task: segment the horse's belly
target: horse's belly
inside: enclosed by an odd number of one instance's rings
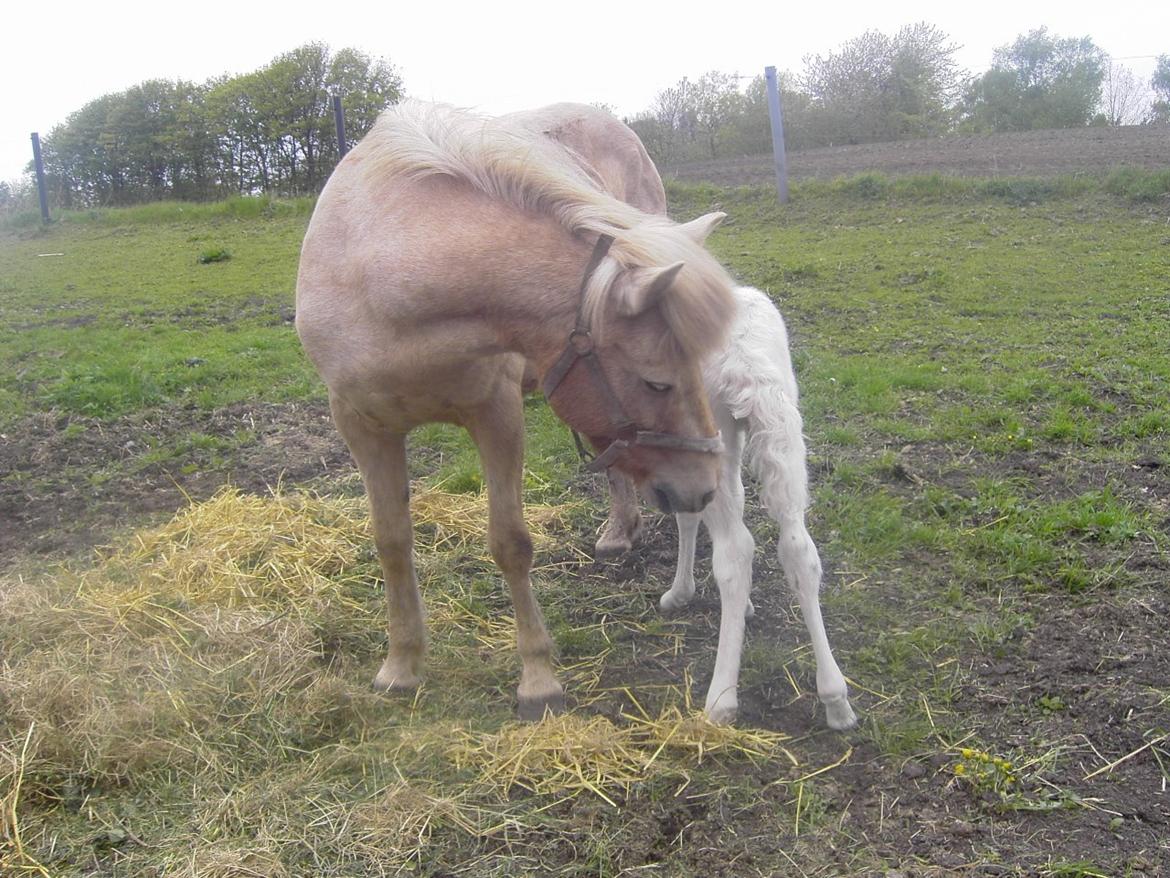
[[[516,392],[525,366],[523,358],[513,353],[472,358],[445,359],[441,362],[422,359],[407,360],[391,357],[329,385],[331,392],[345,400],[350,406],[385,429],[404,433],[420,424],[437,422],[466,423],[473,412],[488,404],[501,393]]]

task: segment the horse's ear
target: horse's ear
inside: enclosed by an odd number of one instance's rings
[[[680,225],[680,229],[697,244],[703,244],[710,234],[727,216],[725,212],[716,211],[702,216],[691,221]]]
[[[662,268],[637,268],[626,272],[618,313],[626,317],[633,317],[646,311],[657,303],[662,294],[668,289],[685,264],[681,261]]]

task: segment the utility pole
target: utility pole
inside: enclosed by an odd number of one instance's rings
[[[32,132],[31,138],[34,160],[35,171],[37,183],[42,220],[43,224],[48,224],[50,220],[40,141],[38,132]]]
[[[765,72],[770,120],[778,198],[781,204],[786,204],[789,198],[786,154],[784,142],[783,121],[775,66],[766,66]]]

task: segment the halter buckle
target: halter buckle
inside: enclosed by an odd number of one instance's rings
[[[595,345],[594,341],[589,330],[579,328],[572,331],[569,336],[569,344],[577,355],[577,356],[582,357],[593,353]]]

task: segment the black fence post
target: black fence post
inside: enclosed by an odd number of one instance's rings
[[[42,220],[44,224],[48,224],[50,220],[40,141],[38,133],[34,131],[31,135],[35,169]]]
[[[339,154],[339,160],[345,156],[348,151],[345,134],[345,126],[341,95],[336,93],[332,95],[332,103],[335,121]]]

